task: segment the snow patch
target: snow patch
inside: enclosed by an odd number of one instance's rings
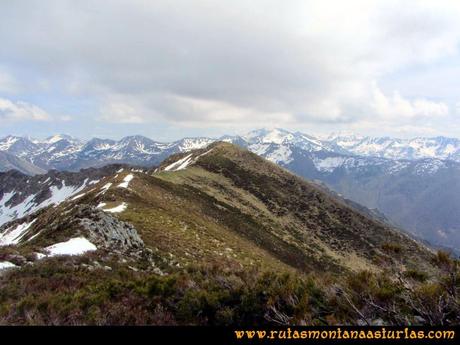
[[[331,172],[342,165],[345,162],[346,158],[344,157],[329,157],[322,159],[316,158],[312,159],[315,166],[318,171],[329,172]]]
[[[212,148],[207,151],[199,155],[197,158],[199,158],[206,155],[212,151],[214,149]]]
[[[38,232],[32,236],[26,241],[29,242],[31,241],[42,233],[42,231],[40,231]]]
[[[185,152],[206,147],[207,146],[214,141],[214,140],[206,138],[185,138],[180,142],[179,147],[178,146],[180,152]]]
[[[55,135],[51,137],[44,141],[44,143],[53,144],[59,142],[61,140],[66,139],[61,135]]]
[[[76,200],[84,196],[86,193],[81,193],[83,194],[79,194],[71,198],[72,201]]]
[[[128,188],[129,183],[133,178],[134,177],[133,174],[129,174],[122,180],[124,181],[117,186],[123,188]]]
[[[1,262],[0,263],[0,270],[6,269],[18,267],[16,265],[8,261],[3,261]]]
[[[292,152],[288,146],[281,145],[272,152],[270,152],[267,156],[266,154],[266,159],[267,159],[277,164],[283,163],[284,164],[289,164],[293,160],[291,156]]]
[[[171,164],[164,168],[165,171],[175,171],[185,169],[190,163],[192,154],[190,154],[185,157]]]
[[[102,194],[104,194],[112,185],[112,183],[110,182],[106,184],[100,189]]]
[[[253,144],[248,147],[250,151],[258,155],[263,156],[266,152],[270,146],[269,144]]]
[[[37,259],[39,260],[44,258],[48,255],[46,255],[42,253],[36,252],[35,254]]]
[[[11,136],[6,137],[8,138],[2,139],[6,141],[4,141],[0,143],[0,151],[7,151],[13,144],[17,142],[20,138]]]
[[[4,232],[0,234],[0,246],[4,246],[13,244],[17,244],[26,234],[31,225],[37,220],[35,218],[33,221],[20,224],[15,227],[8,228]]]
[[[415,169],[415,174],[420,175],[428,174],[430,175],[434,174],[440,169],[446,167],[445,163],[439,160],[426,160],[428,161],[423,161],[416,164]]]
[[[85,253],[89,251],[94,251],[98,248],[84,237],[78,237],[76,238],[72,238],[65,242],[61,242],[45,248],[45,250],[49,253],[48,256],[67,255],[80,255]]]
[[[178,167],[174,170],[177,171],[182,170],[186,168],[186,167],[192,163],[192,158],[189,158]]]
[[[127,206],[127,203],[123,202],[120,205],[113,208],[107,209],[103,209],[103,211],[111,213],[120,213],[126,210]]]
[[[81,186],[77,187],[71,186],[66,186],[65,181],[62,182],[62,187],[60,188],[53,186],[50,188],[52,195],[52,196],[43,203],[42,202],[43,207],[54,204],[56,206],[65,200],[78,193],[83,190],[86,186],[89,179],[85,179]]]
[[[392,165],[388,168],[387,172],[390,174],[394,174],[398,173],[409,166],[409,164],[408,162],[400,161],[394,161]]]

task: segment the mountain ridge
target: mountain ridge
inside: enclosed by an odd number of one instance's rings
[[[91,166],[96,166],[101,161],[106,164],[117,163],[152,165],[159,164],[162,160],[171,154],[204,147],[212,142],[220,140],[231,142],[250,149],[255,152],[262,152],[267,145],[274,144],[292,145],[309,152],[316,152],[323,151],[367,157],[375,157],[402,160],[415,160],[427,158],[446,160],[460,161],[460,139],[443,137],[403,139],[384,137],[376,138],[352,135],[332,135],[324,138],[320,138],[299,132],[292,132],[281,129],[258,129],[242,135],[225,135],[218,138],[197,137],[185,138],[170,143],[161,143],[139,135],[128,136],[118,140],[94,138],[84,141],[65,135],[56,135],[45,140],[32,140],[26,137],[8,136],[0,140],[0,151],[6,152],[27,160],[43,169],[75,170]]]
[[[386,240],[391,241],[392,236],[402,236],[399,232],[390,229],[387,224],[367,219],[368,215],[350,207],[346,202],[326,193],[317,186],[304,180],[250,152],[227,143],[218,142],[212,144],[206,148],[188,153],[179,153],[168,158],[152,172],[127,166],[109,166],[102,169],[89,169],[76,173],[51,172],[46,176],[36,176],[32,182],[26,175],[19,175],[12,172],[3,174],[3,185],[1,204],[11,207],[21,204],[28,200],[35,205],[16,217],[3,222],[4,235],[23,217],[28,217],[42,211],[54,213],[63,205],[82,205],[94,198],[93,207],[97,206],[103,210],[107,210],[114,205],[124,205],[117,213],[124,215],[131,208],[130,203],[135,202],[137,206],[131,211],[141,215],[148,214],[149,210],[142,206],[150,204],[151,192],[140,192],[144,188],[171,190],[167,193],[178,193],[180,198],[189,199],[188,193],[197,194],[191,198],[207,203],[212,200],[216,204],[210,208],[223,217],[222,208],[231,212],[225,218],[229,222],[240,217],[244,223],[247,216],[236,215],[243,211],[249,212],[242,200],[250,200],[251,210],[259,215],[255,219],[269,217],[258,225],[270,229],[267,233],[271,240],[267,241],[255,234],[251,235],[249,223],[246,225],[249,232],[240,234],[271,248],[275,242],[283,248],[286,235],[297,226],[312,223],[307,227],[313,235],[318,224],[318,220],[329,222],[324,216],[312,216],[316,212],[336,212],[336,208],[343,209],[344,214],[350,212],[352,219],[356,219],[357,225],[349,221],[346,227],[341,227],[341,236],[347,241],[347,233],[355,226],[362,229],[368,228],[360,223],[361,221],[381,228],[371,236],[376,236],[381,243]],[[331,241],[329,232],[336,226],[328,225],[321,225],[326,233],[319,233],[317,241]],[[30,185],[29,192],[15,193],[17,185],[9,181],[18,180]],[[284,219],[295,222],[281,232],[289,231],[282,236],[276,233],[286,226],[279,220]],[[121,219],[142,228],[138,220],[128,216]],[[365,240],[361,245],[367,248],[365,252],[374,251],[374,245],[369,245]],[[351,242],[346,245],[349,250],[355,247],[355,243]],[[303,243],[299,248],[290,250],[307,250]],[[343,254],[336,253],[332,262]],[[365,238],[371,233],[365,232],[360,234]],[[199,211],[207,214],[208,207]],[[300,193],[302,198],[292,197]],[[332,240],[340,234],[334,233]],[[343,260],[341,265],[346,265],[347,261]],[[211,212],[206,217],[214,217]],[[120,196],[126,201],[119,201]]]
[[[438,290],[433,290],[434,297],[424,292],[430,285],[441,289],[437,254],[421,243],[355,209],[344,201],[271,162],[232,144],[218,142],[204,148],[172,155],[156,168],[149,170],[126,166],[114,166],[105,171],[95,168],[78,173],[55,173],[74,177],[76,187],[98,176],[97,181],[55,203],[4,224],[0,229],[1,236],[15,241],[0,248],[0,263],[5,267],[0,275],[0,287],[6,292],[0,296],[0,323],[38,324],[205,324],[210,325],[257,324],[428,324],[439,322],[458,323],[458,312],[440,289],[439,295],[449,318],[433,316],[437,309],[426,301],[438,301]],[[9,179],[30,177],[9,171]],[[44,185],[43,176],[35,176],[35,184]],[[74,300],[70,306],[65,298]]]
[[[374,155],[378,150],[371,151],[371,156],[363,155],[363,148],[368,144],[372,148],[388,147],[391,140],[401,146],[402,139],[379,138],[372,140],[368,137],[336,135],[320,139],[298,132],[292,132],[281,129],[259,129],[242,136],[222,136],[221,140],[239,145],[305,178],[321,180],[331,189],[347,198],[372,209],[376,208],[396,225],[436,245],[456,250],[460,249],[460,213],[459,204],[455,195],[460,194],[460,187],[457,179],[460,163],[455,161],[435,158],[414,158],[413,151],[411,158],[397,159],[385,157],[381,151],[378,158]],[[154,166],[173,154],[207,146],[218,139],[204,138],[187,138],[171,143],[160,143],[141,136],[128,136],[118,141],[107,139],[92,139],[84,143],[68,136],[60,135],[48,139],[43,142],[16,137],[10,137],[0,142],[0,150],[10,149],[15,153],[27,157],[35,164],[39,163],[46,167],[52,165],[54,169],[77,171],[83,168],[103,166],[109,164],[123,163],[148,167]],[[440,142],[449,145],[453,139],[438,137]],[[436,191],[437,198],[429,198],[428,192]],[[401,186],[400,190],[391,188],[391,184]],[[27,150],[32,149],[36,150],[34,154],[29,155]],[[349,138],[353,144],[348,144],[344,138]],[[433,149],[427,153],[432,154],[438,152]],[[358,155],[350,151],[361,151]],[[433,139],[426,139],[428,145]],[[407,189],[403,184],[412,186]],[[446,180],[451,183],[446,186]]]

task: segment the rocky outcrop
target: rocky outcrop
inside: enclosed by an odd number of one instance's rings
[[[96,244],[98,248],[104,248],[121,253],[125,253],[138,251],[144,249],[144,243],[138,234],[135,228],[130,224],[122,221],[110,214],[104,212],[95,208],[85,212],[85,216],[80,219],[80,223],[84,230],[88,231],[90,241]]]

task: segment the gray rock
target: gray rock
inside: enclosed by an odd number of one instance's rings
[[[80,220],[80,223],[83,228],[88,231],[90,241],[96,244],[96,246],[108,249],[122,253],[138,251],[144,248],[144,243],[138,234],[135,228],[130,224],[122,221],[112,215],[97,209],[93,209]]]

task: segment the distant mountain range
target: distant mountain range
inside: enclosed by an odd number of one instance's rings
[[[376,137],[378,138],[349,135],[342,135],[332,135],[327,138],[327,141],[336,145],[349,152],[356,155],[380,157],[392,159],[407,159],[412,160],[426,158],[436,158],[438,159],[460,161],[460,140],[455,138],[449,138],[440,136],[431,138],[420,137],[411,139],[401,139],[386,137]]]
[[[400,160],[414,160],[426,158],[455,161],[460,162],[460,139],[442,137],[428,138],[418,138],[405,140],[386,137],[377,138],[363,137],[352,135],[333,135],[322,139],[295,131],[295,133],[280,129],[269,130],[262,129],[253,131],[241,136],[225,136],[218,138],[186,138],[170,143],[161,143],[139,135],[125,137],[118,141],[109,139],[94,138],[88,141],[84,141],[65,135],[57,135],[44,140],[37,140],[25,137],[8,136],[0,140],[0,152],[5,152],[27,161],[41,169],[48,170],[52,169],[76,171],[83,168],[114,163],[122,163],[149,166],[156,165],[171,154],[205,147],[212,142],[221,140],[233,143],[247,148],[256,153],[266,152],[271,144],[276,144],[284,147],[293,146],[308,152],[317,152],[321,151],[367,157],[376,157]],[[271,160],[276,161],[288,161],[288,151],[276,151],[271,154]],[[0,166],[2,170],[6,169]]]
[[[123,163],[136,165],[151,166],[158,164],[164,159],[172,154],[206,146],[215,140],[207,138],[187,138],[171,143],[161,143],[142,136],[130,136],[117,141],[109,139],[103,139],[95,138],[88,141],[84,141],[65,135],[57,135],[41,141],[24,137],[8,136],[0,140],[0,151],[6,152],[25,160],[41,169],[50,170],[50,169],[74,171],[89,167],[97,167],[114,163]]]
[[[321,138],[297,132],[291,132],[281,129],[259,129],[240,136],[225,136],[218,138],[187,138],[169,143],[161,143],[142,136],[129,136],[118,141],[96,138],[84,141],[64,135],[57,135],[41,141],[23,137],[9,136],[0,140],[0,153],[8,156],[7,160],[0,158],[0,170],[16,169],[27,174],[36,174],[50,169],[74,171],[90,167],[99,167],[110,164],[119,163],[147,167],[155,166],[173,154],[203,148],[215,141],[224,141],[239,145],[305,178],[320,181],[337,193],[348,199],[381,212],[393,223],[434,244],[456,249],[460,249],[460,143],[458,139],[442,137],[431,138],[397,139],[385,137],[376,138],[339,134]]]

